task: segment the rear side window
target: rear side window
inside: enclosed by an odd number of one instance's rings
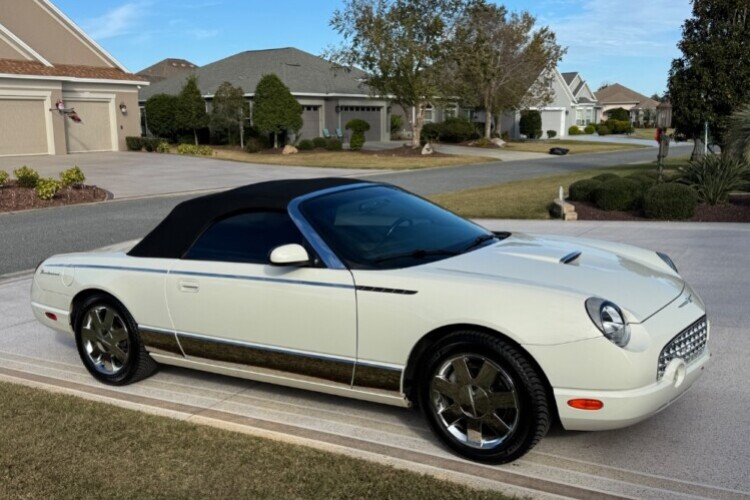
[[[303,237],[286,212],[250,212],[229,217],[215,223],[200,236],[185,255],[184,259],[195,260],[251,263],[268,264],[270,252],[275,248],[281,245],[294,243],[303,244]]]

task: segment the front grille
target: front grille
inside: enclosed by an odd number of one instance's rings
[[[673,359],[680,358],[684,360],[686,364],[690,364],[694,360],[702,354],[706,347],[708,336],[708,326],[706,317],[705,315],[676,336],[663,348],[659,357],[657,376],[657,380],[661,379],[667,366]]]

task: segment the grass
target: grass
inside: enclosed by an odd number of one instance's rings
[[[559,187],[563,186],[566,192],[569,185],[577,180],[589,178],[602,173],[613,173],[619,175],[626,175],[641,171],[656,171],[656,164],[643,164],[641,165],[627,165],[578,171],[566,174],[549,176],[470,189],[432,196],[431,200],[465,217],[511,219],[550,219],[549,207],[553,199],[557,197]],[[666,171],[677,169],[679,161],[667,162]]]
[[[231,498],[451,498],[508,499],[498,493],[474,490],[461,485],[363,460],[157,416],[9,383],[0,384],[0,498],[45,498],[68,499],[91,498],[126,499]]]
[[[215,154],[213,158],[259,164],[291,166],[337,168],[350,169],[372,169],[405,170],[456,166],[481,163],[495,160],[471,156],[444,155],[438,156],[406,156],[390,155],[386,151],[376,154],[344,150],[336,152],[323,151],[303,152],[292,155],[249,153],[236,149],[226,148],[215,148]]]
[[[629,144],[607,143],[558,139],[551,139],[542,141],[515,141],[507,143],[504,149],[522,152],[547,153],[551,147],[563,147],[569,149],[569,154],[578,154],[593,153],[637,149],[645,147],[637,144]]]
[[[656,133],[656,128],[635,128],[632,134],[627,137],[637,139],[642,139],[653,140],[656,145],[655,137]],[[668,129],[668,133],[670,134],[674,133],[674,129]]]

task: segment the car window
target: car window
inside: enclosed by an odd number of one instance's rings
[[[286,212],[255,211],[231,216],[215,223],[200,236],[185,255],[185,259],[214,261],[268,264],[271,250],[281,245],[293,243],[304,244],[304,239]]]

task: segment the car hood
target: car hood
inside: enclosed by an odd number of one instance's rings
[[[580,294],[585,297],[599,297],[613,302],[622,308],[629,317],[629,321],[643,321],[679,296],[685,285],[679,275],[661,261],[655,252],[634,247],[593,240],[561,237],[538,236],[515,233],[500,242],[462,255],[432,263],[426,266],[447,273],[515,282]]]

